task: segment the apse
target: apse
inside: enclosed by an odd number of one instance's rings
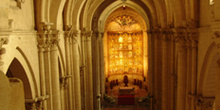
[[[104,46],[105,66],[106,86],[108,87],[112,87],[111,83],[115,83],[120,86],[125,86],[123,78],[127,77],[128,79],[128,85],[125,85],[128,86],[134,86],[136,82],[140,82],[139,83],[142,89],[147,87],[147,83],[146,78],[147,80],[148,66],[148,39],[146,31],[146,26],[145,22],[140,14],[131,8],[130,8],[126,6],[122,6],[114,11],[110,15],[106,21],[105,25]]]

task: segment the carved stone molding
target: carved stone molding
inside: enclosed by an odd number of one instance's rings
[[[38,32],[38,47],[41,48],[50,48],[54,46],[57,46],[59,42],[58,35],[59,35],[59,31],[55,30],[53,30],[51,29],[52,23],[41,23],[41,25],[40,23],[41,27],[39,31]]]
[[[81,31],[82,37],[88,38],[91,38],[92,34],[92,31],[86,31],[83,30]]]
[[[80,66],[80,76],[83,75],[83,74],[85,70],[85,67],[87,66],[82,65],[84,66]]]
[[[64,31],[65,35],[64,37],[66,38],[69,38],[70,34],[71,34],[72,26],[70,25],[65,25],[64,28],[65,33]]]
[[[204,109],[210,109],[214,106],[213,105],[215,98],[213,97],[207,97],[197,96],[196,101],[197,106],[203,107],[201,108]]]
[[[174,32],[174,36],[177,37],[185,37],[187,33],[187,30],[184,28],[175,28],[171,30]]]
[[[44,100],[39,100],[39,98],[34,98],[36,99],[25,99],[25,108],[28,110],[43,110],[42,102],[48,98],[44,98]]]
[[[71,31],[73,37],[78,37],[80,33],[80,31],[78,30],[71,30]]]
[[[180,44],[180,46],[184,46],[192,48],[190,47],[197,47],[198,35],[198,29],[192,28],[194,29],[184,28],[176,28],[178,29],[173,29],[175,40],[176,42]]]
[[[171,35],[164,34],[166,35],[162,35],[163,42],[164,41],[166,42],[171,41]]]
[[[93,31],[92,35],[93,33],[93,37],[95,37],[97,39],[101,36],[98,34],[102,34],[98,31]]]
[[[25,2],[25,0],[13,0],[17,3],[17,7],[21,9],[22,3],[24,4]]]
[[[6,53],[5,47],[4,49],[2,46],[9,43],[7,42],[9,41],[8,38],[0,38],[0,66],[3,65],[3,62],[1,62],[1,58],[2,60],[1,55]]]
[[[70,77],[71,79],[71,75],[66,75],[68,76],[64,76],[60,78],[60,85],[62,89],[66,89],[67,87],[67,83],[68,85],[67,81]]]

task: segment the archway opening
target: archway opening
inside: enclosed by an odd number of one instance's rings
[[[132,94],[138,97],[145,96],[147,95],[147,87],[148,59],[148,39],[146,31],[146,24],[144,20],[140,14],[131,8],[124,5],[116,10],[110,14],[105,23],[105,30],[103,39],[104,49],[105,74],[106,81],[105,86],[105,90],[107,94],[113,94],[114,96],[118,96],[122,94]],[[126,93],[124,91],[125,89]]]
[[[17,78],[21,80],[22,80],[24,88],[25,98],[26,99],[32,99],[32,94],[30,86],[28,79],[28,78],[24,69],[20,62],[16,59],[18,58],[14,58],[10,65],[6,74],[7,77],[12,78]]]
[[[23,88],[18,88],[23,91],[24,89],[24,98],[26,98],[22,100],[25,100],[25,105],[26,109],[28,109],[32,106],[33,96],[31,91],[31,87],[29,81],[25,70],[22,65],[18,60],[17,58],[14,58],[10,65],[6,74],[7,77],[10,78],[17,78],[21,80],[23,84],[23,86],[20,86]]]

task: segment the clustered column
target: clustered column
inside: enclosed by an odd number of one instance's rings
[[[197,38],[198,40],[197,30],[195,29],[176,29],[175,34],[177,53],[177,77],[177,107],[181,110],[186,110],[184,109],[190,110],[194,110],[195,108],[195,104],[196,86],[196,72],[197,67],[196,67],[197,47]]]
[[[71,75],[71,81],[70,78],[68,80],[68,89],[69,106],[65,108],[67,109],[74,110],[81,110],[81,95],[80,78],[80,70],[79,62],[80,64],[79,51],[79,43],[80,31],[69,28],[72,26],[66,26],[65,44],[66,52],[66,59],[68,75],[66,77],[70,77]]]
[[[99,33],[99,38],[100,40],[99,41],[100,45],[99,43],[100,57],[100,83],[101,89],[100,87],[101,91],[101,93],[102,99],[105,93],[105,74],[104,70],[105,72],[104,67],[105,67],[104,64],[105,66],[104,61],[104,48],[103,44],[104,40],[103,42],[104,33],[100,32]]]
[[[93,105],[94,107],[93,100],[93,79],[92,64],[92,60],[91,41],[92,32],[90,31],[88,31],[84,28],[85,29],[81,30],[82,36],[82,42],[81,46],[82,45],[84,61],[82,62],[85,62],[85,66],[86,66],[84,73],[84,78],[85,90],[84,88],[85,96],[85,109],[93,110]]]
[[[177,61],[178,62],[177,65],[177,81],[178,79],[177,88],[177,106],[179,110],[185,110],[186,104],[186,98],[185,100],[186,96],[186,86],[187,86],[186,84],[187,80],[186,76],[187,72],[187,50],[186,48],[187,44],[186,46],[187,41],[186,43],[186,38],[184,30],[177,30],[175,38],[176,40],[176,44],[178,49],[176,50],[178,50],[177,55],[178,55],[177,58],[178,58]]]
[[[93,79],[96,79],[94,80],[93,81],[94,94],[93,92],[94,99],[93,97],[94,101],[94,108],[95,110],[99,110],[100,108],[99,109],[100,99],[99,95],[100,93],[100,52],[99,47],[100,43],[99,32],[93,32],[92,38],[93,46],[92,44],[92,49],[93,59],[97,59],[95,60],[93,60]]]
[[[149,88],[149,93],[153,96],[151,101],[153,105],[151,109],[154,110],[174,110],[178,108],[178,110],[188,110],[195,107],[195,98],[188,97],[191,95],[196,95],[196,69],[197,45],[197,41],[198,37],[196,29],[179,28],[175,29],[169,28],[158,29],[154,29],[150,31],[149,39],[151,48],[155,51],[151,51],[149,61],[152,61],[152,66],[153,70],[149,70],[152,74],[149,74],[150,79],[151,77]]]
[[[39,50],[40,66],[39,66],[41,70],[40,71],[41,88],[41,95],[44,96],[49,95],[49,100],[48,98],[47,102],[43,102],[43,107],[44,109],[53,110],[61,110],[61,105],[60,88],[59,79],[58,60],[58,52],[57,48],[58,42],[58,35],[57,31],[53,31],[50,29],[51,25],[50,23],[45,23],[43,24],[42,25],[42,30],[39,30],[38,44]]]
[[[74,30],[73,33],[73,57],[74,55],[73,59],[73,63],[74,77],[74,89],[75,93],[73,97],[75,97],[75,110],[81,110],[81,95],[80,80],[80,70],[79,66],[80,68],[79,64],[80,60],[79,53],[79,43],[80,31],[78,30]]]
[[[168,96],[170,96],[169,92],[170,94],[170,87],[169,89],[170,82],[169,84],[170,78],[170,65],[171,67],[170,62],[171,62],[170,59],[170,54],[171,46],[170,48],[171,33],[170,35],[171,31],[168,29],[163,29],[162,32],[162,37],[163,41],[162,43],[163,47],[162,66],[162,110],[170,110],[169,106],[170,104],[170,97]]]
[[[149,70],[147,79],[148,83],[148,94],[152,97],[150,98],[151,102],[151,110],[154,110],[154,100],[155,100],[153,96],[155,96],[154,83],[155,82],[154,79],[154,73],[153,75],[154,71],[154,56],[155,58],[154,54],[154,50],[155,52],[154,47],[154,35],[153,31],[148,31],[148,45],[149,45],[148,49],[149,57],[148,56],[149,60],[148,59],[150,65],[151,64],[150,66],[149,64]]]
[[[157,110],[161,110],[162,108],[161,102],[162,100],[162,82],[161,84],[162,76],[162,64],[161,66],[162,60],[162,38],[161,36],[162,34],[160,29],[155,29],[154,32],[154,39],[155,55],[154,59],[155,63],[154,69],[155,75],[155,96],[156,102],[155,100],[156,104],[155,109]]]

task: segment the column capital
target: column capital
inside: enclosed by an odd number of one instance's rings
[[[82,37],[84,37],[88,38],[92,36],[92,31],[86,30],[84,27],[81,31]]]
[[[42,23],[41,26],[42,24],[41,28],[42,27],[39,31],[38,29],[38,38],[37,36],[38,43],[38,47],[41,48],[50,48],[55,46],[56,47],[58,45],[59,41],[58,36],[60,33],[60,31],[56,30],[52,30],[51,27],[52,23],[46,23],[48,24]]]

